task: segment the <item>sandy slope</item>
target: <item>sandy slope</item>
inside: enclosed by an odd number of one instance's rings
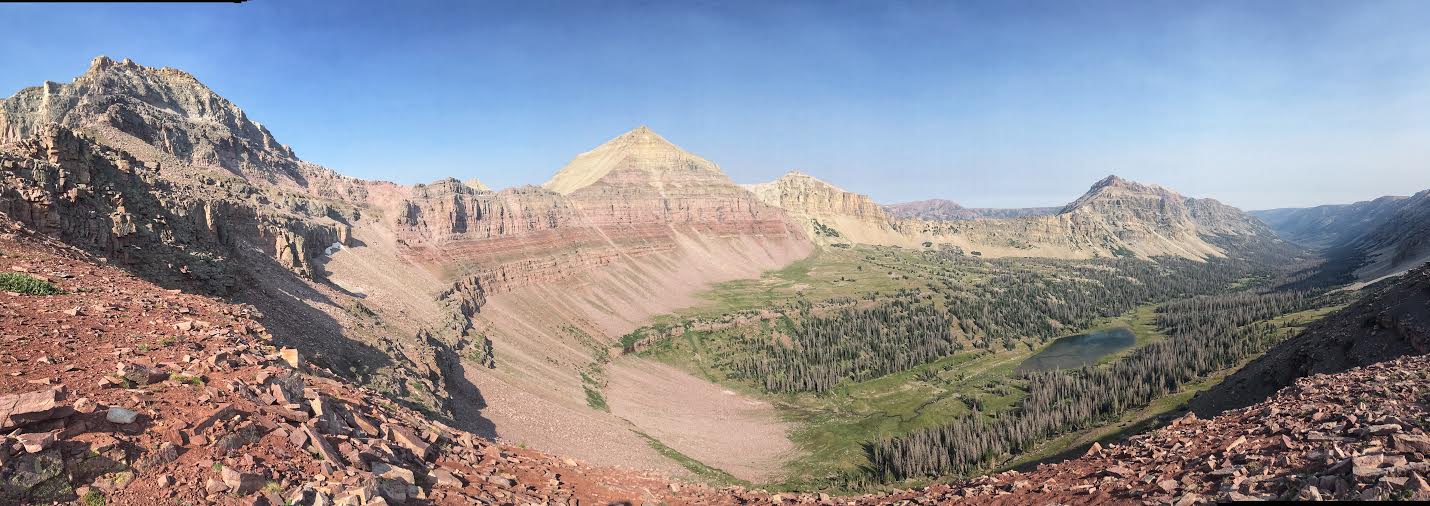
[[[624,357],[610,366],[611,377],[606,393],[613,414],[629,421],[664,444],[707,465],[721,469],[740,479],[758,483],[769,481],[776,477],[783,461],[795,450],[787,435],[791,425],[779,419],[773,406],[690,375],[676,368],[636,357]]]

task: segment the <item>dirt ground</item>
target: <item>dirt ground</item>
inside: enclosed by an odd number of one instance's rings
[[[721,469],[738,478],[757,483],[770,481],[778,475],[782,463],[796,450],[786,435],[792,425],[780,419],[772,404],[725,389],[718,385],[690,375],[673,367],[636,357],[624,357],[610,365],[610,379],[606,393],[612,413],[633,423],[643,432],[682,453],[707,465]]]

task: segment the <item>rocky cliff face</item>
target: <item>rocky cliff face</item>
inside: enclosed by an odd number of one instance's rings
[[[1137,183],[1114,176],[1110,176],[1095,184],[1086,194],[1063,208],[1056,217],[1086,244],[1098,247],[1097,240],[1103,241],[1102,246],[1116,251],[1123,248],[1143,256],[1169,255],[1189,257],[1220,256],[1226,254],[1210,240],[1220,236],[1270,235],[1270,231],[1260,222],[1236,209],[1210,199],[1189,199],[1161,186]],[[1100,231],[1108,231],[1107,235],[1098,238]]]
[[[865,195],[845,191],[809,175],[795,171],[791,171],[775,181],[747,186],[761,201],[808,216],[815,217],[840,215],[872,220],[888,220],[884,210]]]
[[[1093,185],[1088,192],[1075,201],[1044,216],[1037,209],[1015,218],[957,220],[901,219],[891,218],[865,197],[842,191],[811,177],[794,174],[773,182],[753,186],[757,194],[806,221],[812,232],[834,242],[844,241],[912,247],[946,245],[987,256],[1021,256],[1077,258],[1133,254],[1140,257],[1175,256],[1197,259],[1233,254],[1245,257],[1269,248],[1284,249],[1265,225],[1237,209],[1210,199],[1189,199],[1163,187],[1138,183],[1111,176]],[[936,204],[898,207],[904,214],[942,209],[941,216],[962,209],[949,201]]]
[[[21,222],[109,256],[133,267],[156,280],[172,286],[188,286],[219,294],[231,292],[242,270],[228,262],[246,247],[262,251],[283,267],[306,277],[321,277],[310,260],[330,244],[346,242],[347,225],[327,216],[335,213],[330,207],[310,208],[302,204],[288,208],[277,202],[265,209],[250,202],[235,188],[218,181],[177,181],[161,177],[157,162],[142,162],[128,152],[104,146],[52,123],[25,139],[0,146],[0,210]]]
[[[212,91],[189,74],[176,69],[144,67],[126,59],[118,62],[102,56],[95,59],[87,72],[68,83],[47,82],[42,86],[24,89],[4,102],[0,109],[0,139],[16,140],[28,137],[50,124],[100,132],[117,145],[135,143],[158,148],[188,165],[215,166],[246,177],[301,184],[306,177],[292,150],[278,143],[266,128],[250,119],[235,105]]]
[[[267,322],[285,331],[278,338],[287,345],[299,346],[335,368],[396,394],[445,410],[442,375],[422,372],[440,368],[440,352],[414,330],[395,341],[381,329],[365,328],[350,315],[325,313],[326,308],[361,307],[354,294],[325,294],[328,254],[362,243],[353,237],[354,225],[370,220],[369,188],[383,190],[383,185],[355,180],[301,160],[239,109],[185,72],[96,58],[87,72],[66,84],[51,83],[21,91],[0,103],[0,211],[24,224],[105,256],[150,280],[169,286],[250,301],[264,310]]]
[[[889,218],[882,208],[865,195],[845,191],[821,180],[796,171],[791,171],[780,178],[770,182],[745,186],[763,202],[783,209],[803,222],[811,236],[826,242],[853,242],[879,244],[898,243],[900,239]]]
[[[750,236],[797,243],[806,240],[780,210],[764,204],[728,179],[714,164],[682,150],[643,126],[578,156],[543,187],[522,187],[495,192],[450,180],[414,187],[396,209],[394,227],[412,257],[424,262],[444,261],[473,266],[484,289],[489,293],[556,281],[624,259],[676,250],[676,234],[690,233],[715,237]]]

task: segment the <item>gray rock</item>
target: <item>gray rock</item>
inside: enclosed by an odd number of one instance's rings
[[[113,423],[124,425],[134,423],[137,418],[138,413],[132,410],[118,407],[110,407],[106,414],[106,420]]]

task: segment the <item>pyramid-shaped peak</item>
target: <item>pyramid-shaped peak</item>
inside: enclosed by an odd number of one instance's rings
[[[675,145],[645,125],[641,125],[609,141],[605,144],[636,145],[649,144],[669,146],[678,149]]]
[[[595,183],[618,168],[638,169],[654,175],[673,169],[704,171],[724,177],[715,164],[683,150],[646,126],[642,125],[577,156],[542,186],[559,193],[567,194]]]

